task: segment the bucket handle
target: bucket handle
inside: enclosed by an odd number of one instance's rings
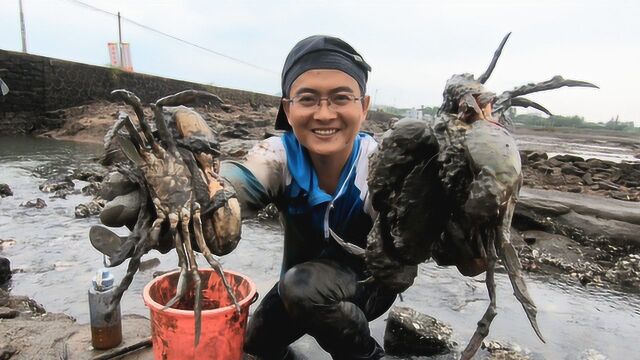
[[[259,295],[257,291],[256,292],[250,301],[249,304],[252,304],[256,302],[259,297]]]

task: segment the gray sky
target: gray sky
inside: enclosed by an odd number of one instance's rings
[[[130,43],[134,69],[139,72],[272,94],[279,92],[279,73],[288,51],[299,40],[312,34],[326,34],[340,37],[352,44],[373,68],[367,90],[375,102],[402,107],[439,106],[445,82],[452,74],[468,72],[478,75],[484,71],[502,37],[509,31],[513,33],[487,86],[497,93],[526,83],[547,80],[554,75],[593,82],[602,89],[567,88],[530,96],[556,114],[584,116],[587,121],[606,121],[618,114],[623,121],[633,121],[640,127],[640,110],[634,89],[640,82],[640,20],[640,1],[530,0],[385,1],[376,0],[362,1],[341,0],[287,1],[246,0],[223,1],[185,0],[81,0],[109,12],[121,12],[124,17],[216,51],[271,70],[265,71],[249,67],[167,38],[123,21],[123,41]],[[70,0],[23,0],[29,53],[100,65],[108,64],[107,42],[117,41],[117,20],[112,16],[91,10]],[[18,0],[0,0],[0,48],[17,51],[21,49],[18,9]]]

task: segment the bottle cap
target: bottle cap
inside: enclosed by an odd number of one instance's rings
[[[103,269],[98,270],[92,280],[92,283],[95,290],[100,291],[104,291],[108,290],[113,287],[114,283],[114,277],[112,273],[106,268],[101,268]]]

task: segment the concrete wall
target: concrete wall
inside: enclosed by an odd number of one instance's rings
[[[47,113],[56,110],[84,104],[101,99],[110,100],[109,92],[114,89],[125,88],[137,94],[143,102],[152,102],[164,96],[186,89],[206,90],[218,95],[226,102],[232,104],[260,104],[276,106],[279,98],[267,95],[188,82],[137,73],[127,73],[115,69],[78,63],[45,57],[8,51],[0,50],[0,76],[10,88],[9,94],[0,98],[0,133],[25,133],[39,128],[55,126],[61,122],[48,118]]]

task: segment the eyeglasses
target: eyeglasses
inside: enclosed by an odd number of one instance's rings
[[[358,96],[348,93],[338,93],[332,94],[326,97],[322,97],[316,94],[310,93],[304,93],[289,99],[283,99],[283,101],[291,103],[293,105],[299,106],[306,109],[319,108],[322,100],[326,100],[330,109],[339,109],[361,100],[365,97],[363,96]]]

